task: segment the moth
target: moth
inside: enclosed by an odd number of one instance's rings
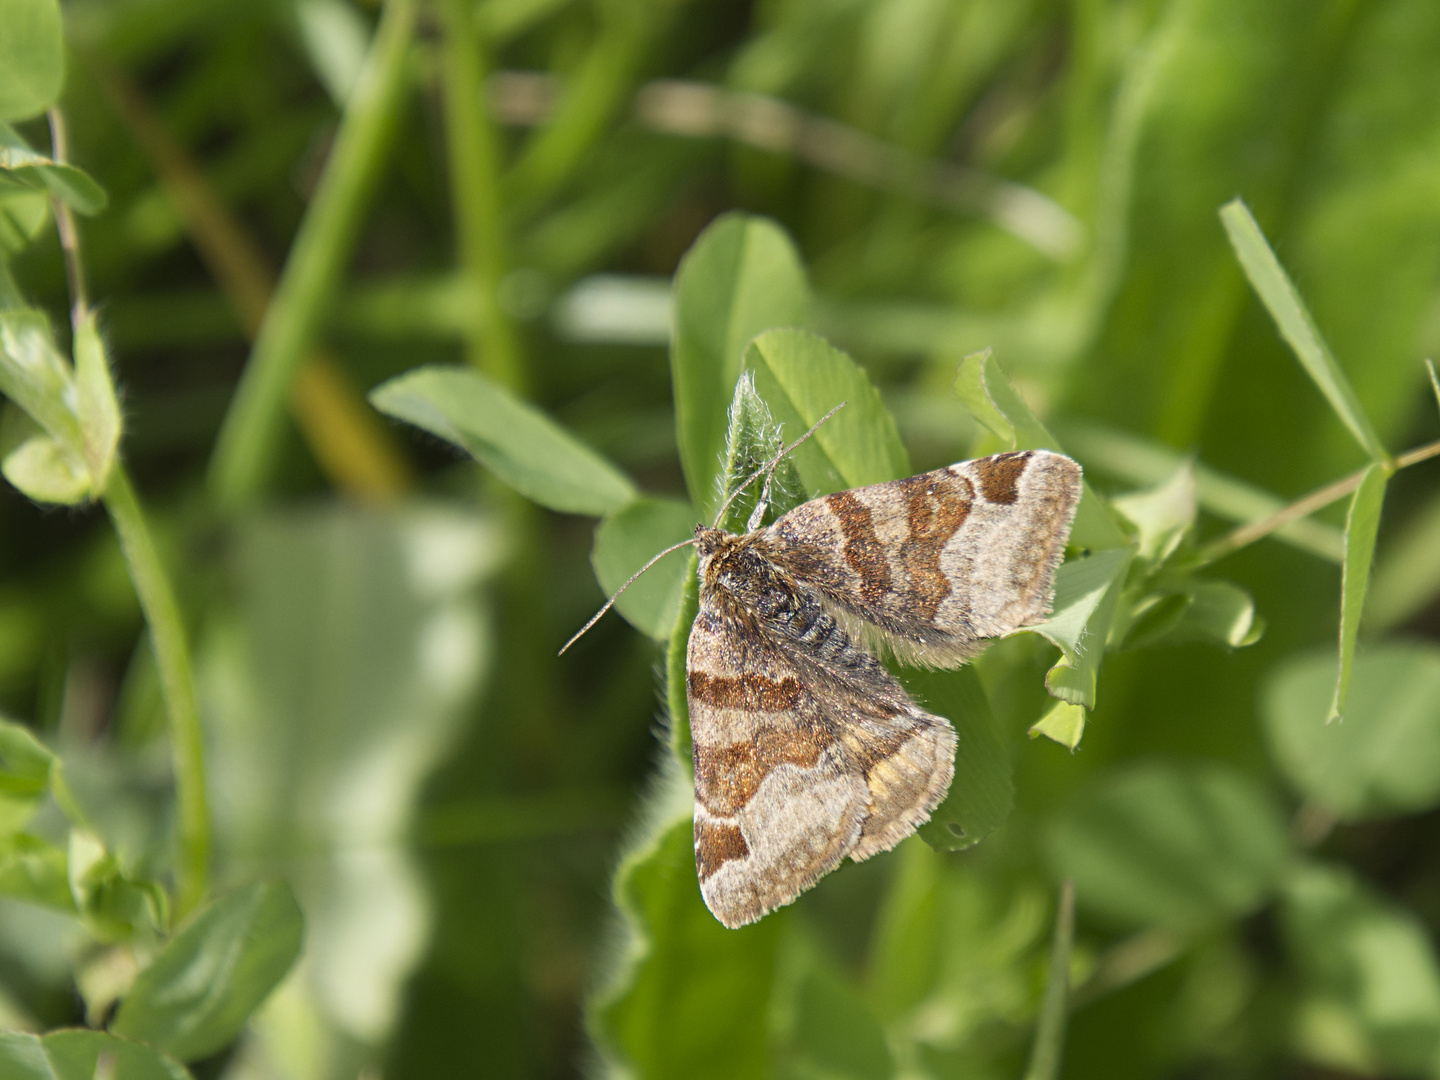
[[[701,892],[710,911],[727,927],[740,927],[792,901],[847,856],[857,862],[891,848],[925,822],[947,793],[953,777],[956,733],[948,721],[919,707],[871,650],[884,646],[904,661],[942,668],[959,667],[992,640],[1045,617],[1081,490],[1081,468],[1068,457],[1045,451],[1023,451],[964,461],[910,478],[842,491],[804,503],[765,527],[739,535],[697,526],[699,608],[687,646],[687,686],[695,777],[694,845]]]
[[[690,542],[698,551],[699,606],[687,647],[687,693],[694,766],[694,851],[703,900],[722,925],[737,929],[790,902],[847,857],[858,862],[890,849],[929,819],[953,781],[957,734],[947,719],[922,710],[875,655],[884,648],[903,661],[941,668],[958,667],[995,639],[1046,617],[1053,599],[1054,581],[1081,492],[1081,468],[1064,455],[1038,450],[997,454],[902,479],[828,494],[800,505],[762,529],[764,493],[743,535],[698,525]]]

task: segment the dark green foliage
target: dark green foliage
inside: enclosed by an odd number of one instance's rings
[[[1139,0],[1065,6],[980,0],[618,2],[606,0],[70,0],[0,0],[0,895],[0,1077],[271,1080],[572,1075],[745,1078],[1435,1076],[1440,1068],[1440,845],[1440,511],[1433,374],[1440,278],[1440,8],[1431,1]],[[1070,452],[1087,480],[1050,620],[953,673],[896,668],[910,692],[959,731],[956,781],[931,821],[891,853],[842,868],[758,925],[727,932],[703,907],[694,873],[684,655],[697,600],[691,552],[664,557],[561,659],[554,653],[651,556],[708,523],[737,532],[817,495],[1007,449]],[[842,401],[846,404],[778,465],[774,457]]]

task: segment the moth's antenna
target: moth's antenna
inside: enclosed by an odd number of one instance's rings
[[[847,401],[841,401],[823,416],[803,435],[789,446],[785,446],[768,462],[753,473],[731,493],[717,513],[712,528],[718,527],[720,521],[731,504],[746,488],[763,474],[768,472],[772,473],[781,460],[809,438],[840,409],[846,405]]]
[[[625,582],[590,619],[586,624],[569,639],[556,655],[562,655],[582,636],[613,606],[620,595],[659,560],[670,553],[682,547],[693,545],[696,541],[692,538],[666,548],[654,556]]]

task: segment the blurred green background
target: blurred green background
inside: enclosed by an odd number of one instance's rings
[[[1391,453],[1440,439],[1440,415],[1421,360],[1440,348],[1440,7],[1431,0],[406,0],[68,0],[63,6],[67,157],[104,187],[109,205],[79,222],[83,268],[119,385],[126,460],[189,626],[205,741],[215,891],[268,878],[288,882],[305,917],[302,959],[234,1041],[189,1058],[194,1075],[232,1080],[457,1077],[1015,1077],[1024,1076],[1045,983],[1058,882],[1073,877],[1079,904],[1063,1077],[1440,1076],[1440,465],[1422,462],[1389,483],[1347,715],[1326,727],[1339,614],[1344,503],[1225,559],[1219,570],[1254,596],[1265,636],[1240,650],[1175,640],[1108,654],[1079,751],[1025,733],[1044,713],[1053,646],[1033,634],[1000,643],[976,664],[1014,782],[1014,813],[973,850],[941,854],[919,841],[834,874],[784,912],[734,934],[707,919],[665,806],[665,626],[605,618],[563,659],[555,651],[605,599],[590,562],[595,520],[639,491],[660,498],[626,536],[685,534],[690,512],[671,396],[671,276],[705,227],[730,210],[773,219],[776,246],[745,281],[764,308],[769,272],[809,276],[807,310],[754,327],[802,321],[850,354],[879,388],[917,472],[994,448],[951,389],[961,357],[985,348],[1104,496],[1153,487],[1192,456],[1202,510],[1186,551],[1368,463],[1296,360],[1242,272],[1217,211],[1237,195],[1250,206]],[[127,880],[172,880],[173,783],[156,665],[115,533],[100,508],[45,506],[0,487],[0,708],[64,758],[65,785]],[[428,363],[468,365],[548,417],[623,473],[618,494],[544,510],[443,440],[375,413],[366,393]],[[8,847],[0,876],[0,1027],[23,1032],[106,1022],[157,939],[103,935],[72,911],[23,900]],[[0,213],[6,308],[40,307],[65,343],[72,293],[45,202],[11,198]],[[41,109],[0,101],[17,137],[47,153],[53,138]],[[616,867],[642,913],[625,925],[611,899]],[[44,804],[33,831],[64,838],[57,807]],[[40,0],[4,0],[14,29]],[[724,306],[697,274],[691,304]]]

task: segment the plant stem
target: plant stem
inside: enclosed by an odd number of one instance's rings
[[[254,498],[264,484],[276,453],[292,381],[320,326],[358,232],[361,215],[390,146],[406,76],[415,20],[415,0],[387,0],[364,68],[347,106],[321,181],[299,231],[219,437],[210,468],[209,485],[218,510],[232,513]]]
[[[210,827],[206,793],[203,742],[186,631],[175,596],[163,568],[150,531],[124,465],[115,464],[103,500],[118,535],[150,634],[167,712],[177,793],[179,848],[177,915],[184,915],[204,899],[210,847]]]
[[[458,260],[478,300],[478,311],[467,332],[469,362],[511,388],[523,390],[523,379],[513,327],[497,301],[498,289],[507,264],[500,189],[498,136],[484,105],[486,59],[473,17],[474,5],[466,0],[439,0],[444,26],[443,68],[450,181],[458,244]]]
[[[1368,466],[1342,479],[1317,490],[1263,519],[1240,526],[1200,549],[1190,565],[1199,567],[1210,564],[1354,492],[1359,486],[1370,467]],[[1440,455],[1440,440],[1408,451],[1394,459],[1394,470],[1399,470]]]
[[[78,327],[88,310],[88,300],[82,265],[79,255],[78,232],[72,210],[62,199],[52,196],[51,200],[63,255],[71,301],[72,324]],[[68,162],[68,136],[63,114],[57,106],[50,109],[47,114],[51,136],[51,158],[58,163]]]
[[[1034,1045],[1025,1080],[1053,1080],[1058,1076],[1063,1050],[1068,1007],[1070,961],[1074,932],[1074,885],[1068,878],[1062,886],[1058,905],[1048,978],[1038,1020]]]

